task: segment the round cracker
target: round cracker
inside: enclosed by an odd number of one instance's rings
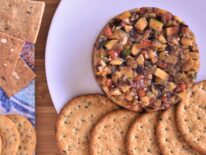
[[[101,117],[115,109],[118,109],[119,107],[108,99],[107,98],[100,95],[85,95],[83,96],[77,97],[70,101],[62,110],[59,116],[56,126],[57,129],[56,134],[57,144],[59,148],[61,154],[66,155],[89,155],[88,144],[88,139],[90,135],[90,132],[92,128],[97,122]]]
[[[90,149],[90,154],[93,155],[106,155],[110,154],[117,155],[126,155],[126,146],[125,144],[126,136],[128,129],[132,123],[138,115],[138,113],[126,110],[116,110],[107,115],[100,120],[97,124],[92,131],[91,135],[90,144],[89,143]]]
[[[116,103],[131,110],[138,111],[145,109],[149,111],[154,110],[160,110],[165,109],[179,102],[180,99],[179,94],[181,92],[193,82],[199,69],[199,52],[194,35],[189,28],[180,18],[165,10],[149,7],[144,7],[123,12],[123,13],[113,18],[108,22],[100,33],[96,40],[93,52],[93,66],[97,81],[100,86],[108,97]]]
[[[13,122],[16,126],[20,135],[20,142],[18,150],[16,155],[20,155],[24,154],[29,155],[33,155],[36,146],[37,140],[36,132],[33,126],[30,122],[29,120],[22,116],[18,115],[8,115],[8,116]]]
[[[171,108],[161,114],[160,119],[158,123],[156,132],[157,136],[157,140],[159,145],[159,147],[162,153],[162,155],[199,155],[199,153],[190,148],[186,143],[179,133],[177,129],[175,118],[175,107],[171,107]]]
[[[1,155],[16,155],[19,146],[20,140],[20,136],[18,131],[15,125],[8,117],[1,115],[0,116],[0,133],[2,140],[2,148]]]
[[[202,81],[202,82],[195,84],[191,89],[187,91],[186,95],[182,101],[177,108],[176,113],[177,122],[177,126],[180,132],[185,140],[192,148],[201,153],[206,154],[206,146],[205,148],[206,140],[206,81]]]
[[[0,153],[1,155],[2,145],[2,140],[0,135]]]
[[[128,154],[131,155],[143,154],[146,155],[160,155],[160,153],[157,142],[156,141],[156,135],[155,131],[159,116],[159,114],[158,112],[154,112],[152,113],[148,113],[141,116],[135,121],[131,127],[128,132],[127,139],[127,146]]]

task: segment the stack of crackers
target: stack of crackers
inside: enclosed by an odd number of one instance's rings
[[[40,27],[45,6],[45,2],[41,2],[26,0],[6,0],[0,1],[0,20],[1,18],[0,25],[0,87],[4,90],[8,97],[10,97],[24,88],[36,77],[35,73],[31,70],[20,56],[20,53],[26,41],[35,44],[36,42]]]
[[[19,115],[10,115],[6,116],[0,115],[0,154],[3,155],[33,155],[33,154],[35,150],[37,139],[35,130],[32,124],[25,118]]]
[[[59,116],[56,126],[56,136],[57,144],[62,155],[206,155],[206,80],[195,84],[193,81],[199,68],[199,52],[196,44],[194,35],[185,23],[179,18],[164,10],[156,8],[141,8],[127,11],[111,20],[104,28],[98,37],[94,51],[94,60],[95,74],[98,82],[107,96],[95,95],[85,95],[77,97],[68,102],[62,110]]]

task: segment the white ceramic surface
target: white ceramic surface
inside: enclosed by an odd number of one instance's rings
[[[174,14],[180,16],[190,27],[196,35],[200,50],[201,60],[201,66],[197,82],[206,78],[206,10],[206,0],[62,0],[51,25],[48,38],[46,50],[46,71],[49,88],[53,102],[58,113],[65,103],[73,97],[81,94],[101,92],[101,91],[97,84],[93,75],[91,60],[92,50],[96,37],[102,28],[107,22],[109,19],[125,10],[146,6],[157,7],[165,9],[170,11]]]

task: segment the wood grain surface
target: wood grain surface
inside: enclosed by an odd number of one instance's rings
[[[36,118],[37,118],[36,122],[37,136],[38,140],[36,152],[37,155],[58,155],[58,153],[55,140],[55,125],[57,117],[57,114],[53,106],[49,93],[46,79],[45,70],[45,49],[47,36],[52,18],[58,5],[60,1],[61,0],[43,0],[46,2],[46,6],[45,13],[43,19],[41,28],[36,46],[36,71],[37,75],[36,84]]]

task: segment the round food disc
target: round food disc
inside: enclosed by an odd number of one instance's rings
[[[8,117],[1,115],[0,116],[0,133],[2,141],[2,146],[1,155],[16,155],[20,142],[20,136],[18,131],[15,125]]]
[[[149,155],[160,155],[160,153],[157,142],[156,141],[156,134],[155,132],[157,123],[158,123],[159,114],[158,112],[154,112],[152,113],[148,113],[143,115],[138,118],[137,119],[130,128],[128,132],[127,139],[127,151],[129,155],[136,155],[140,154]]]
[[[92,131],[91,136],[89,147],[90,147],[90,154],[93,155],[125,155],[127,154],[125,142],[128,129],[132,123],[138,115],[138,113],[126,110],[118,110],[110,113],[101,119],[97,124]]]
[[[191,147],[197,151],[198,151],[203,154],[206,154],[206,146],[205,148],[206,140],[206,81],[202,81],[202,82],[195,84],[192,88],[187,91],[186,95],[178,106],[176,111],[177,125],[178,128],[181,134],[185,140]]]
[[[28,155],[32,155],[35,151],[35,149],[37,141],[36,132],[32,124],[27,119],[22,116],[18,115],[8,115],[8,116],[13,122],[16,126],[20,135],[20,142],[18,150],[16,155],[24,155],[22,154]]]
[[[90,131],[94,125],[98,122],[98,120],[106,114],[112,111],[113,110],[120,108],[119,107],[108,99],[100,95],[86,95],[78,97],[77,97],[70,101],[68,103],[62,110],[60,114],[56,125],[56,130],[57,128],[56,134],[57,144],[62,155],[89,155],[88,142],[89,144],[88,140],[90,136]]]
[[[157,136],[157,140],[159,144],[160,149],[162,153],[162,155],[200,155],[200,154],[189,147],[186,143],[182,137],[179,133],[177,129],[175,118],[175,107],[171,107],[171,108],[161,114],[160,119],[160,120],[158,123],[157,129],[156,132]]]
[[[158,110],[165,109],[172,105],[176,104],[180,99],[178,94],[184,91],[193,81],[196,77],[199,67],[199,52],[194,35],[186,24],[178,17],[165,10],[154,8],[141,8],[127,11],[115,17],[108,22],[99,35],[94,46],[93,65],[97,81],[108,97],[116,103],[131,110],[140,111],[143,109],[150,110]]]

